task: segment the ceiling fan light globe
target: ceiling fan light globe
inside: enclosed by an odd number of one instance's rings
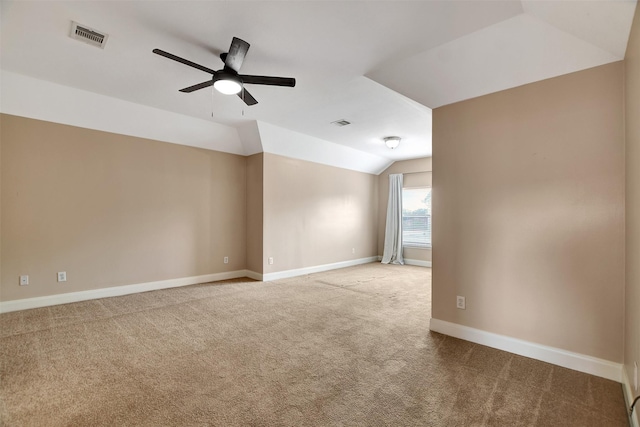
[[[239,93],[242,89],[242,85],[238,81],[231,79],[221,79],[214,82],[214,88],[220,92],[226,95],[233,95]]]

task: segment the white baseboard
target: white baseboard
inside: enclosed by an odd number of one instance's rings
[[[75,292],[39,297],[7,301],[0,301],[0,313],[10,312],[89,300],[110,297],[126,295],[136,293],[197,284],[246,277],[261,281],[267,281],[298,276],[368,263],[377,261],[377,256],[317,266],[266,274],[257,273],[250,270],[242,270],[158,281]]]
[[[425,267],[427,267],[431,268],[432,266],[432,262],[430,261],[416,260],[412,259],[408,259],[404,259],[405,264],[410,265]]]
[[[408,259],[404,258],[404,263],[408,265],[412,265],[426,267],[431,268],[432,266],[432,262],[430,261]],[[381,261],[382,260],[382,256],[378,255],[377,257],[377,261]]]
[[[270,273],[262,275],[264,281],[269,281],[293,277],[331,270],[364,264],[374,262],[378,260],[377,255],[372,257],[362,258],[358,259],[316,266],[297,269],[287,270],[279,272]]]
[[[623,368],[621,364],[577,353],[538,344],[453,323],[432,318],[430,322],[430,330],[483,345],[571,369],[601,377],[621,383]]]
[[[629,409],[635,397],[630,379],[627,373],[626,369],[623,368],[623,372],[622,377],[623,381],[623,389],[626,405],[627,410]],[[640,427],[640,400],[636,405],[633,413],[630,418],[630,427]]]
[[[228,272],[216,273],[204,275],[135,284],[68,293],[24,299],[7,301],[0,301],[0,313],[16,311],[96,299],[110,297],[126,295],[136,293],[191,285],[244,277],[252,277],[258,274],[247,270],[239,270]]]
[[[246,276],[246,277],[259,281],[263,281],[263,274],[258,273],[250,270],[245,270]]]

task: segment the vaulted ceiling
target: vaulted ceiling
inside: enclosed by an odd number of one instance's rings
[[[266,151],[378,174],[393,161],[431,155],[431,108],[624,59],[636,0],[544,1],[433,1],[102,1],[98,2],[22,1],[1,1],[1,77],[0,108],[2,112],[240,154]],[[241,73],[296,77],[297,87],[246,86],[260,103],[247,108],[240,99],[205,89],[188,95],[177,90],[208,79],[208,74],[151,53],[156,47],[216,70],[223,67],[218,55],[227,50],[234,35],[251,43]],[[72,20],[110,35],[104,50],[82,43],[69,37]],[[391,135],[403,137],[398,149],[386,149],[381,138]],[[339,128],[330,122],[345,118],[352,124]]]

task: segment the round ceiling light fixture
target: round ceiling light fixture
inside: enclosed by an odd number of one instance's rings
[[[384,140],[385,144],[388,148],[393,149],[397,148],[401,140],[401,138],[397,136],[388,136],[390,137],[385,137]]]
[[[223,72],[219,72],[213,77],[214,82],[213,87],[217,90],[222,93],[228,95],[238,94],[242,89],[242,83],[239,77],[233,74]]]

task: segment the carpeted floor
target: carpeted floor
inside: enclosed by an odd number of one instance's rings
[[[239,280],[185,287],[5,314],[0,315],[0,424],[10,426],[205,426],[628,426],[621,386],[613,382],[430,332],[430,269],[408,266],[390,266],[377,263],[266,283]]]

